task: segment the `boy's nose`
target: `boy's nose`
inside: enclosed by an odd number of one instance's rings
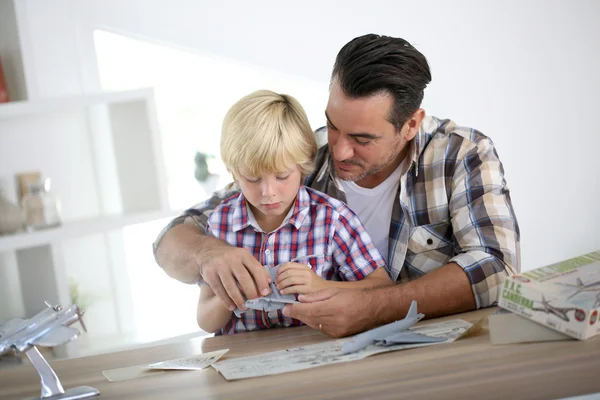
[[[273,184],[265,180],[263,183],[261,188],[262,196],[266,198],[272,197],[274,195]]]

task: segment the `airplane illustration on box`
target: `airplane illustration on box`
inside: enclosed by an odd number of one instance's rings
[[[567,314],[570,311],[574,311],[578,308],[570,307],[562,308],[551,305],[549,301],[548,302],[542,294],[542,298],[541,302],[542,306],[541,308],[535,307],[532,308],[533,311],[539,311],[554,315],[563,320],[569,323],[570,319]]]
[[[85,332],[86,329],[81,316],[85,313],[76,305],[72,305],[66,308],[59,306],[52,306],[46,303],[48,307],[29,319],[13,319],[0,326],[0,359],[3,355],[13,352],[26,354],[40,376],[42,386],[40,399],[64,400],[81,399],[95,396],[100,393],[97,389],[87,386],[82,386],[64,390],[57,376],[51,367],[39,351],[36,346],[53,347],[67,343],[79,336],[79,330],[69,326],[79,321]]]
[[[506,309],[550,328],[579,340],[585,340],[596,335],[600,334],[599,324],[593,323],[585,323],[594,312],[600,305],[600,250],[548,265],[539,267],[523,273],[522,276],[510,276],[506,278],[498,302],[499,307]]]
[[[593,282],[584,284],[580,278],[578,277],[575,284],[561,283],[555,283],[558,285],[576,289],[576,291],[567,297],[569,299],[583,292],[591,292],[600,291],[600,281]]]

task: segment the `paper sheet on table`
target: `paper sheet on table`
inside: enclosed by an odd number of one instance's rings
[[[230,350],[229,349],[225,349],[207,353],[205,353],[193,356],[155,363],[148,365],[148,369],[169,370],[201,370],[213,364],[226,353]]]
[[[225,349],[208,353],[204,353],[199,355],[149,364],[144,364],[102,371],[102,373],[108,381],[121,381],[152,376],[164,373],[164,370],[201,370],[213,364],[230,349]]]
[[[102,371],[102,373],[105,377],[110,382],[127,380],[146,377],[152,376],[164,373],[164,371],[160,370],[149,370],[147,365],[145,364],[143,365],[137,365],[133,366]]]
[[[465,320],[456,319],[423,326],[411,327],[408,331],[419,333],[435,337],[441,337],[447,339],[441,342],[412,344],[401,344],[384,347],[376,345],[370,345],[356,353],[343,354],[342,347],[344,343],[354,339],[348,338],[262,354],[252,356],[219,361],[212,365],[226,380],[233,380],[264,376],[313,368],[325,365],[363,359],[375,354],[412,348],[428,346],[453,342],[473,325]]]

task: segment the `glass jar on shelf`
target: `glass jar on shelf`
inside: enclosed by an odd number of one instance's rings
[[[0,187],[0,235],[16,233],[24,228],[24,222],[22,212],[19,206],[11,202],[5,197],[2,189]]]
[[[43,180],[29,185],[29,191],[22,200],[22,208],[25,216],[26,224],[29,228],[36,230],[54,227],[61,225],[61,208],[59,200],[50,192],[50,179],[47,178]]]

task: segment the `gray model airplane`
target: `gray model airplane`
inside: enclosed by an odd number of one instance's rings
[[[345,343],[342,347],[343,354],[346,354],[358,351],[372,344],[383,346],[390,346],[396,344],[429,343],[445,341],[445,338],[439,338],[408,331],[408,329],[414,325],[425,316],[421,313],[417,313],[417,302],[413,301],[405,318],[362,333],[354,336],[353,341]]]
[[[552,306],[549,301],[548,302],[542,294],[542,298],[541,302],[542,306],[541,308],[533,307],[532,310],[535,311],[539,311],[554,315],[563,320],[569,323],[570,319],[567,314],[570,311],[574,311],[577,309],[573,307],[564,308]]]
[[[279,265],[272,269],[265,267],[271,276],[272,282],[270,285],[271,289],[271,293],[269,295],[259,298],[246,300],[245,304],[248,309],[252,309],[266,311],[271,311],[281,309],[287,304],[299,303],[298,302],[295,295],[291,294],[284,295],[280,293],[275,284],[278,269],[282,265]],[[238,308],[233,313],[239,318],[245,311]]]
[[[29,319],[13,319],[0,326],[0,357],[10,352],[25,353],[28,357],[40,376],[42,388],[40,400],[50,398],[54,400],[61,399],[66,400],[87,398],[100,394],[97,389],[86,386],[77,387],[65,391],[53,370],[35,346],[54,347],[64,344],[78,337],[80,331],[69,326],[78,321],[84,330],[86,329],[82,319],[83,311],[76,304],[66,308],[59,306],[52,306],[46,303],[48,307]]]
[[[585,292],[600,291],[600,281],[593,282],[585,284],[582,282],[580,278],[576,278],[576,284],[556,283],[556,284],[576,289],[577,290],[566,298],[570,299],[580,293]]]
[[[272,311],[280,309],[283,309],[286,304],[291,304],[298,303],[294,294],[290,294],[284,295],[280,293],[275,284],[278,270],[285,263],[282,263],[272,268],[265,267],[271,276],[272,282],[270,285],[271,289],[271,293],[266,296],[254,299],[246,300],[245,305],[250,309],[266,311]],[[308,259],[318,257],[324,255],[309,255],[296,257],[288,262],[296,262],[302,259]],[[246,311],[236,308],[233,313],[239,318]]]

